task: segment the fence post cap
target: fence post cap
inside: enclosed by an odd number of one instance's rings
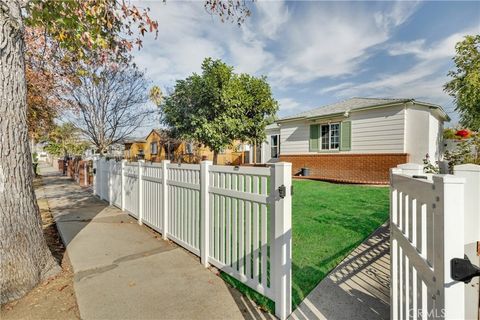
[[[454,166],[454,171],[455,173],[459,171],[479,172],[480,172],[480,165],[472,164],[460,164],[462,165],[458,165]]]
[[[272,166],[277,167],[291,167],[292,165],[292,163],[290,162],[275,162],[277,163],[272,163]]]
[[[406,164],[401,164],[397,166],[397,168],[405,170],[405,169],[410,170],[414,169],[415,170],[422,170],[423,172],[423,165],[416,163],[404,163]]]
[[[402,168],[396,167],[392,168],[390,168],[390,173],[393,174],[402,174]]]
[[[214,162],[211,160],[203,160],[202,159],[201,164],[208,165],[210,165]]]
[[[456,175],[444,174],[436,174],[438,175],[433,175],[433,180],[435,183],[442,182],[446,184],[464,184],[466,180],[464,179],[466,178],[455,176]]]

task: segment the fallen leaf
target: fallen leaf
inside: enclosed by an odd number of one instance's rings
[[[69,285],[67,284],[58,289],[58,291],[62,291]]]

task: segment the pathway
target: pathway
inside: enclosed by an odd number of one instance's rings
[[[390,294],[390,277],[389,230],[385,224],[375,232],[346,258],[310,293],[293,313],[290,319],[327,319],[332,320],[355,319],[366,319],[370,320],[390,318],[389,298]]]
[[[262,312],[249,300],[233,289],[229,287],[216,275],[202,266],[198,259],[181,248],[169,242],[161,240],[161,236],[144,226],[139,226],[135,220],[117,208],[109,207],[106,202],[99,200],[67,178],[60,175],[53,168],[41,167],[44,185],[43,195],[47,200],[57,223],[57,227],[66,246],[69,257],[74,270],[74,287],[82,319],[245,319],[263,319],[270,316]]]

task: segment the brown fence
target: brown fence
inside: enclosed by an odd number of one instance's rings
[[[64,168],[66,164],[65,176],[66,175],[83,187],[87,187],[92,186],[93,182],[93,162],[86,160],[74,159],[66,161],[59,159],[58,162],[58,167],[60,172],[64,172]]]

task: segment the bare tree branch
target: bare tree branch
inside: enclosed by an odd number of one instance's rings
[[[110,145],[120,142],[130,136],[140,127],[146,125],[148,118],[154,115],[155,110],[147,106],[148,97],[147,90],[148,84],[143,73],[134,67],[127,65],[110,64],[101,66],[95,65],[87,67],[86,72],[82,72],[83,75],[66,84],[68,94],[64,98],[73,109],[78,110],[78,115],[74,122],[99,150],[103,154]]]

